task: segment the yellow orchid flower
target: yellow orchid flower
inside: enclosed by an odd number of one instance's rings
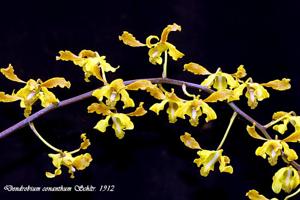
[[[251,190],[249,190],[246,194],[247,197],[251,200],[279,200],[276,198],[269,199],[264,196],[260,194],[259,193],[259,192],[253,189]]]
[[[197,164],[197,167],[201,167],[200,172],[201,175],[205,177],[208,176],[209,172],[214,170],[214,166],[216,162],[219,162],[219,168],[220,172],[224,172],[232,174],[233,173],[233,169],[232,166],[228,165],[230,162],[230,161],[229,157],[225,156],[222,156],[223,149],[222,151],[222,149],[214,151],[215,150],[200,150],[196,153],[201,157],[194,160],[195,161],[193,162]]]
[[[92,160],[92,158],[90,154],[88,153],[82,154],[78,156],[74,157],[69,152],[65,151],[57,154],[49,154],[49,157],[53,159],[52,163],[56,168],[55,172],[54,173],[48,172],[46,172],[46,176],[49,178],[53,178],[56,176],[61,175],[62,171],[61,172],[61,167],[64,166],[68,168],[68,173],[70,173],[70,177],[73,178],[75,177],[73,173],[77,170],[83,170],[90,165],[90,163]]]
[[[252,82],[252,79],[250,78],[244,82],[245,81],[239,80],[247,75],[244,65],[240,65],[235,73],[231,74],[226,73],[222,72],[220,68],[213,74],[206,69],[202,66],[196,63],[192,62],[184,65],[184,70],[186,70],[197,75],[209,75],[201,84],[201,85],[209,88],[213,87],[217,90],[204,100],[206,102],[214,102],[227,100],[229,102],[239,100],[241,95],[243,95],[245,88],[247,89],[245,95],[248,100],[248,106],[253,109],[257,107],[258,101],[262,101],[270,96],[268,92],[264,87],[270,87],[275,90],[283,91],[291,88],[290,79],[284,78],[281,80],[275,80],[265,83],[260,84]]]
[[[285,158],[288,162],[293,161],[298,159],[298,155],[297,154],[294,150],[289,148],[289,146],[286,142],[295,142],[299,140],[300,136],[300,134],[296,133],[297,134],[292,134],[288,136],[282,140],[276,139],[267,139],[261,136],[256,132],[255,128],[255,124],[251,125],[253,126],[247,126],[247,131],[251,137],[252,137],[256,139],[264,140],[266,141],[262,146],[257,148],[255,152],[257,156],[262,156],[265,160],[267,155],[269,156],[268,161],[273,167],[276,163],[277,165],[278,156],[282,156],[282,152],[284,154],[286,158]]]
[[[135,127],[130,118],[130,116],[140,116],[145,115],[147,111],[143,107],[143,102],[141,102],[134,112],[123,114],[125,113],[118,113],[116,107],[116,103],[121,100],[124,104],[123,108],[134,107],[135,105],[134,101],[130,97],[126,89],[128,88],[124,84],[122,79],[117,79],[110,83],[106,85],[99,89],[95,90],[92,94],[94,96],[101,102],[99,103],[95,103],[91,104],[88,108],[88,112],[91,113],[95,112],[107,117],[101,120],[93,127],[101,132],[106,132],[106,128],[110,125],[110,119],[112,122],[112,127],[115,131],[116,137],[120,139],[124,138],[125,130],[131,130]],[[106,104],[102,103],[104,96],[106,99]]]
[[[281,190],[283,190],[287,193],[289,193],[299,185],[300,181],[299,172],[291,166],[287,166],[289,167],[284,167],[278,170],[273,177],[272,189],[275,193],[279,194]]]
[[[112,123],[112,128],[114,129],[116,137],[119,139],[121,139],[124,137],[125,133],[124,131],[126,130],[130,130],[134,129],[134,125],[130,118],[130,116],[141,116],[145,114],[146,114],[146,112],[142,106],[143,104],[142,102],[139,107],[134,111],[130,113],[126,114],[122,113],[114,113],[110,112],[106,117],[105,119],[99,121],[94,127],[94,129],[96,129],[100,131],[101,132],[106,132],[106,128],[109,126],[110,126],[109,120],[111,119]]]
[[[94,128],[102,132],[106,132],[106,129],[109,125],[109,119],[112,119],[112,127],[115,131],[116,136],[118,139],[122,139],[123,138],[125,133],[124,130],[132,130],[134,127],[134,125],[131,120],[130,117],[123,113],[113,113],[109,115],[104,118],[106,119],[101,120],[96,124]]]
[[[130,118],[132,116],[143,116],[147,112],[143,107],[143,102],[141,102],[139,106],[133,112],[124,114],[125,113],[116,113],[116,108],[111,106],[112,101],[108,101],[106,102],[110,105],[108,106],[103,103],[103,102],[91,104],[88,108],[88,113],[92,113],[95,112],[104,116],[106,116],[105,119],[100,120],[94,127],[94,129],[96,129],[101,132],[106,132],[106,128],[111,125],[110,124],[110,118],[112,122],[112,127],[115,131],[115,134],[118,139],[123,139],[125,132],[123,131],[128,130],[132,130],[134,127],[134,125]],[[101,92],[97,92],[99,93],[92,94],[97,97],[100,102],[102,99],[98,97],[102,97],[105,95],[100,95]],[[116,93],[114,97],[115,98],[119,98]],[[110,98],[110,97],[112,93],[110,95],[106,95]],[[107,86],[102,86],[105,87]]]
[[[48,154],[49,157],[52,158],[52,163],[56,168],[54,172],[55,173],[47,172],[45,174],[47,178],[53,178],[59,175],[61,175],[62,171],[61,169],[63,165],[64,166],[68,168],[68,173],[70,174],[70,178],[75,178],[74,173],[77,170],[83,170],[89,166],[92,160],[93,160],[91,155],[89,153],[81,154],[75,157],[72,155],[78,152],[82,149],[84,150],[88,148],[89,145],[90,147],[90,141],[91,140],[87,139],[85,132],[81,136],[82,142],[79,148],[71,152],[66,151],[62,151],[56,154]]]
[[[174,115],[184,119],[185,119],[185,115],[187,115],[191,118],[190,119],[189,121],[192,126],[196,126],[199,124],[199,120],[198,118],[203,115],[201,114],[206,114],[206,116],[205,121],[208,122],[217,118],[217,116],[214,110],[206,103],[197,96],[198,97],[194,97],[194,99],[189,101],[185,101],[176,111]]]
[[[277,80],[271,81],[267,83],[263,83],[261,84],[252,82],[252,80],[250,77],[247,81],[241,84],[237,88],[233,90],[233,94],[230,98],[230,101],[237,100],[239,100],[239,98],[243,93],[244,89],[247,88],[245,95],[247,97],[248,101],[248,106],[252,108],[250,109],[254,109],[258,106],[258,101],[262,101],[270,96],[268,92],[264,87],[271,87],[272,89],[281,91],[289,89],[291,88],[289,81],[291,80],[285,78],[281,80]]]
[[[126,31],[123,32],[121,36],[119,36],[119,40],[124,42],[123,43],[132,47],[140,47],[147,46],[149,49],[148,53],[150,62],[155,65],[157,64],[161,65],[162,64],[162,60],[161,53],[166,52],[173,58],[171,59],[176,60],[183,57],[184,55],[183,53],[178,50],[177,50],[175,46],[168,42],[167,43],[169,33],[172,31],[181,31],[181,26],[180,26],[175,23],[171,24],[173,25],[168,25],[163,31],[160,38],[159,37],[154,35],[150,35],[146,40],[146,44],[142,43],[135,38],[132,34]],[[157,42],[152,44],[152,40],[157,40]]]
[[[112,82],[111,83],[100,88],[95,90],[92,95],[98,98],[99,101],[102,101],[104,96],[105,98],[106,96],[106,104],[111,107],[114,107],[119,100],[121,100],[124,104],[123,108],[132,107],[134,107],[135,106],[134,101],[130,98],[122,79],[117,79]]]
[[[287,157],[286,159],[289,161],[297,160],[298,158],[297,154],[296,153],[293,149],[290,149],[288,145],[285,141],[279,140],[267,140],[262,146],[257,148],[255,154],[264,158],[265,160],[267,155],[269,156],[268,161],[269,162],[271,166],[273,166],[277,164],[278,156],[282,156],[282,150]]]
[[[99,80],[105,83],[106,83],[105,72],[115,72],[118,68],[119,67],[114,68],[106,61],[106,57],[104,56],[100,56],[98,52],[89,50],[82,50],[79,54],[78,56],[74,54],[70,51],[59,51],[59,56],[56,57],[56,60],[69,61],[71,61],[76,65],[80,66],[84,72],[86,82],[90,82],[89,78],[91,77],[89,76],[94,76]],[[102,76],[101,74],[102,71]]]
[[[219,69],[214,73],[209,75],[201,84],[203,86],[210,88],[212,87],[216,89],[217,90],[224,90],[228,88],[233,89],[239,86],[239,84],[234,75],[222,72],[221,68],[217,68]]]
[[[283,111],[279,111],[279,112],[274,113],[272,117],[272,120],[279,122],[280,122],[281,120],[282,124],[277,124],[273,126],[273,129],[282,134],[283,134],[287,131],[289,122],[292,126],[293,126],[295,130],[294,132],[300,132],[300,116],[296,116],[292,114],[295,114],[291,112],[289,113]]]
[[[65,87],[70,88],[71,83],[63,78],[59,77],[51,78],[44,82],[40,79],[36,80],[31,79],[26,82],[17,77],[14,72],[13,66],[10,65],[6,68],[1,68],[1,73],[9,80],[25,84],[25,86],[17,91],[17,92],[10,95],[5,93],[1,92],[0,97],[0,102],[11,102],[15,101],[20,100],[20,107],[25,108],[24,112],[24,116],[27,117],[31,114],[32,109],[32,105],[38,100],[40,100],[42,107],[48,107],[49,105],[58,103],[59,101],[51,91],[47,90],[58,86],[62,88]]]
[[[179,107],[182,106],[183,102],[183,99],[179,98],[174,92],[174,90],[173,88],[171,92],[169,92],[165,91],[165,97],[160,103],[156,103],[150,107],[150,110],[154,112],[158,115],[159,115],[159,112],[164,109],[165,105],[168,103],[169,107],[168,105],[167,111],[169,120],[170,123],[174,123],[177,121],[177,117],[176,112]]]

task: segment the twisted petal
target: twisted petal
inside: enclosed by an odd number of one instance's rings
[[[200,65],[196,63],[192,62],[189,63],[184,65],[184,71],[186,70],[196,75],[209,75],[211,74],[207,69]]]
[[[155,46],[158,42],[159,41],[159,37],[154,35],[151,35],[147,37],[146,40],[146,44],[148,48],[151,48]],[[157,42],[155,43],[150,42],[154,39],[155,40],[157,40]]]
[[[13,95],[5,94],[4,92],[0,92],[0,102],[13,102],[19,100],[20,100],[17,96]]]
[[[180,26],[175,23],[171,24],[173,25],[169,25],[165,28],[164,29],[161,35],[161,39],[160,41],[164,43],[165,42],[168,40],[168,36],[171,31],[181,31],[181,26]]]
[[[81,135],[81,139],[83,140],[80,146],[80,148],[85,150],[86,149],[91,145],[90,141],[88,138],[87,140],[86,133],[82,133]]]
[[[243,83],[241,84],[236,88],[232,91],[232,95],[230,95],[228,101],[232,101],[239,100],[241,95],[242,95],[244,90],[247,86],[247,83]]]
[[[71,84],[70,81],[66,81],[65,78],[57,77],[53,78],[52,78],[44,82],[40,85],[41,87],[52,88],[59,86],[59,87],[63,88],[65,87],[70,88]]]
[[[245,68],[244,70],[244,65],[240,65],[237,70],[237,72],[233,74],[233,76],[239,79],[244,78],[247,74]]]
[[[217,116],[215,112],[208,104],[203,101],[201,101],[201,107],[204,114],[206,114],[206,116],[205,121],[208,122],[212,120],[217,119]]]
[[[62,174],[62,173],[61,169],[56,169],[54,173],[49,172],[45,172],[46,177],[49,178],[53,178],[57,176]]]
[[[198,142],[187,132],[185,132],[183,136],[182,134],[180,137],[180,139],[184,144],[184,145],[192,149],[201,149],[201,148]]]
[[[288,162],[289,161],[293,161],[298,159],[298,155],[297,154],[294,150],[289,148],[288,144],[286,142],[282,141],[281,143],[283,147],[284,153],[287,157]]]
[[[110,120],[111,116],[106,116],[106,118],[99,121],[94,127],[94,129],[96,129],[100,131],[101,132],[106,132],[106,129],[109,125],[109,118]]]
[[[231,74],[223,73],[222,72],[222,76],[225,77],[226,81],[226,83],[230,86],[230,90],[231,89],[238,87],[239,85],[238,83]]]
[[[296,142],[300,141],[300,131],[296,131],[294,132],[285,138],[284,137],[283,141],[288,142]]]
[[[1,70],[0,70],[3,75],[8,79],[12,81],[13,81],[21,83],[25,83],[25,81],[24,81],[17,77],[19,76],[15,75],[13,66],[10,63],[9,66],[6,68],[1,68]]]
[[[214,102],[227,100],[233,95],[233,91],[232,90],[224,89],[225,90],[220,90],[216,91],[211,94],[205,99],[204,98],[204,102],[212,102],[210,103]]]
[[[144,44],[139,41],[130,33],[126,31],[123,31],[122,35],[120,37],[119,35],[119,40],[123,42],[125,44],[132,47],[141,47],[146,45]]]
[[[275,80],[265,83],[260,84],[266,87],[271,87],[273,89],[281,91],[287,90],[291,88],[291,86],[289,82],[290,82],[290,79],[284,78],[281,80]]]
[[[255,190],[251,189],[253,190],[249,190],[246,194],[247,197],[251,200],[269,200],[269,199],[264,196],[260,194]],[[276,198],[272,198],[271,200],[279,200]]]
[[[177,60],[180,58],[181,58],[185,55],[183,53],[178,50],[177,50],[175,46],[169,43],[167,43],[168,49],[168,53],[172,58],[172,59],[176,61]]]
[[[159,112],[164,109],[165,104],[169,101],[166,100],[161,101],[163,102],[153,104],[149,109],[150,110],[154,112],[158,115],[159,115]]]
[[[251,126],[247,125],[247,129],[246,127],[248,134],[252,137],[256,139],[265,140],[267,140],[265,138],[261,136],[257,133],[255,127],[257,126],[254,124]]]
[[[139,107],[137,107],[135,111],[132,112],[127,114],[129,116],[142,116],[146,114],[147,112],[143,107],[144,102],[140,102]]]
[[[126,108],[130,107],[134,107],[135,105],[135,104],[132,98],[131,99],[128,93],[125,89],[124,89],[120,91],[121,99],[121,100],[124,104],[123,109]]]
[[[98,103],[93,103],[89,106],[88,107],[87,109],[89,114],[90,113],[96,112],[97,114],[108,115],[112,113],[107,105],[106,105],[102,102]]]
[[[138,80],[126,86],[126,89],[129,90],[137,90],[142,89],[140,90],[145,90],[150,93],[150,95],[156,98],[157,99],[161,100],[165,99],[165,95],[163,93],[157,86],[157,85],[151,83],[150,81],[146,80]]]
[[[58,103],[59,101],[52,92],[49,91],[46,87],[42,87],[41,90],[41,91],[38,95],[39,98],[41,102],[41,104],[43,107],[47,107],[52,104]]]
[[[291,166],[287,166],[289,167],[284,167],[277,171],[273,177],[272,190],[276,193],[278,194],[281,190],[283,190],[287,193],[289,193],[299,185],[300,180],[299,175],[296,169],[295,169]]]
[[[227,156],[220,156],[219,161],[220,165],[219,168],[220,172],[224,172],[232,174],[233,172],[233,168],[232,166],[228,166],[228,165],[230,162],[230,158]]]
[[[105,59],[106,57],[104,56],[99,57],[98,59],[100,63],[100,68],[102,68],[104,72],[115,72],[119,67],[120,66],[115,67],[115,68],[110,65]]]
[[[203,86],[210,88],[212,84],[213,84],[216,77],[216,74],[215,73],[210,75],[200,84]]]
[[[80,62],[77,62],[81,60],[79,59],[78,58],[78,57],[70,51],[66,51],[68,50],[64,51],[59,51],[59,56],[56,56],[56,60],[71,61],[75,62],[73,63],[77,65],[78,64],[79,66]]]
[[[94,90],[92,94],[92,96],[96,96],[94,97],[98,98],[99,101],[102,101],[103,99],[103,97],[110,98],[111,92],[111,87],[108,85],[106,85],[104,86],[99,89]]]

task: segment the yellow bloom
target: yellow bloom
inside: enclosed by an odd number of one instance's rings
[[[159,115],[159,112],[164,109],[165,106],[168,102],[167,114],[168,112],[169,121],[170,123],[174,123],[177,121],[177,117],[176,112],[179,107],[182,106],[183,100],[176,96],[175,92],[174,94],[174,90],[173,88],[171,92],[165,92],[165,97],[160,103],[156,103],[149,108],[158,115]]]
[[[46,176],[49,178],[53,178],[56,176],[61,175],[62,171],[61,172],[61,167],[64,166],[68,168],[68,174],[69,172],[71,178],[75,178],[74,173],[76,170],[83,170],[90,165],[90,163],[92,160],[92,158],[90,154],[88,153],[82,154],[78,156],[74,157],[69,152],[65,151],[57,154],[49,154],[49,157],[53,159],[52,163],[56,169],[54,172],[55,173],[47,172],[46,171]]]
[[[259,193],[258,191],[251,189],[253,190],[249,190],[246,194],[247,197],[251,200],[270,200],[264,196],[260,194]],[[271,198],[273,199],[269,199],[272,200],[279,200],[276,198]]]
[[[85,81],[87,82],[91,81],[89,79],[90,76],[94,76],[99,80],[103,82],[106,82],[105,77],[102,77],[103,74],[101,76],[101,71],[102,69],[103,73],[107,72],[115,72],[118,67],[117,68],[113,68],[108,62],[107,64],[106,57],[104,56],[100,56],[98,52],[89,50],[82,50],[79,54],[78,56],[69,51],[59,51],[59,56],[56,57],[56,60],[71,61],[76,65],[80,66],[84,72],[85,77]]]
[[[205,177],[206,177],[212,169],[212,171],[214,170],[214,166],[216,162],[219,162],[219,168],[220,172],[224,172],[232,174],[233,173],[233,169],[232,166],[228,165],[230,162],[230,161],[229,157],[225,156],[222,156],[222,154],[223,150],[221,149],[219,150],[214,151],[206,150],[200,150],[196,153],[201,157],[199,158],[194,160],[194,164],[195,162],[197,165],[197,167],[201,167],[200,172],[201,175]]]
[[[268,161],[272,166],[276,164],[277,164],[278,156],[282,156],[282,152],[285,156],[287,161],[291,161],[299,159],[297,154],[294,150],[289,148],[287,142],[294,142],[298,140],[299,140],[300,134],[294,135],[296,134],[293,134],[287,137],[282,140],[274,139],[267,139],[261,136],[256,132],[255,128],[255,124],[252,125],[254,126],[247,126],[247,131],[251,137],[256,138],[254,139],[266,140],[266,141],[262,146],[257,148],[256,152],[255,152],[257,156],[261,156],[265,159],[267,155],[269,156]]]
[[[283,190],[287,193],[289,193],[299,185],[300,181],[299,175],[298,171],[291,166],[287,166],[289,167],[284,167],[277,171],[273,177],[272,189],[275,193],[279,193],[282,189]]]
[[[257,83],[249,83],[247,89],[247,91],[245,95],[248,99],[248,106],[252,109],[256,108],[258,104],[258,101],[261,101],[267,98],[269,98],[269,94],[267,90],[261,85]]]
[[[281,111],[274,113],[272,119],[275,120],[281,119],[279,120],[282,121],[282,124],[278,124],[273,126],[273,129],[277,131],[282,134],[283,134],[287,131],[289,122],[294,128],[296,133],[297,132],[300,132],[300,116],[295,116],[290,113],[284,112],[285,111]]]
[[[189,133],[185,132],[185,134],[180,136],[180,139],[185,145],[186,146],[192,149],[201,149],[201,148],[199,144]]]
[[[27,84],[22,88],[17,91],[17,92],[10,95],[2,93],[0,95],[0,102],[11,102],[19,100],[21,101],[20,104],[21,108],[25,108],[24,112],[24,116],[27,117],[31,114],[32,109],[32,105],[38,100],[40,100],[42,107],[48,107],[49,105],[58,103],[59,101],[52,92],[47,89],[53,88],[58,86],[62,88],[65,87],[70,88],[71,84],[63,78],[59,77],[51,78],[44,82],[40,79],[36,80],[31,79],[26,82],[17,77],[14,72],[12,65],[10,65],[6,68],[1,68],[1,72],[7,79],[24,84]]]
[[[248,106],[252,109],[256,108],[258,104],[258,101],[262,101],[270,96],[268,92],[264,87],[270,87],[273,89],[281,91],[289,89],[291,87],[289,83],[290,79],[285,78],[281,80],[277,80],[271,81],[267,83],[263,83],[261,84],[252,82],[251,78],[250,77],[247,81],[241,84],[236,88],[233,90],[233,94],[229,99],[229,101],[239,100],[239,97],[242,95],[245,88],[247,89],[245,96],[247,97],[248,101]]]
[[[181,118],[185,119],[185,115],[187,115],[191,118],[190,119],[189,121],[192,126],[197,126],[199,122],[199,117],[203,115],[201,114],[206,114],[206,119],[205,117],[206,122],[213,120],[217,118],[217,116],[214,110],[206,103],[198,97],[196,97],[192,100],[188,101],[186,101],[176,110],[175,115]]]
[[[239,85],[238,81],[236,80],[234,75],[222,72],[220,68],[214,73],[209,75],[201,84],[201,85],[206,87],[211,88],[211,86],[217,90],[223,90],[228,88],[228,85],[230,89],[232,89],[238,87]]]
[[[113,113],[110,115],[106,116],[106,118],[102,120],[101,120],[96,124],[94,128],[102,132],[106,132],[106,129],[109,125],[109,119],[112,119],[112,127],[115,131],[116,136],[118,139],[122,139],[123,138],[125,133],[124,130],[132,130],[134,127],[134,125],[131,120],[126,114],[120,113]]]
[[[90,147],[90,142],[87,138],[85,133],[84,132],[81,136],[82,142],[79,149],[76,150],[71,152],[66,151],[62,151],[56,154],[48,154],[49,157],[52,158],[52,163],[56,169],[55,169],[54,173],[48,172],[45,173],[46,177],[51,178],[53,178],[59,175],[61,175],[62,171],[61,169],[63,165],[64,166],[68,168],[68,174],[69,172],[71,178],[75,178],[74,173],[77,170],[83,170],[89,166],[92,160],[92,158],[90,154],[89,153],[81,154],[73,158],[73,154],[76,153],[82,149],[84,150],[88,148],[89,145]]]
[[[272,167],[273,166],[276,164],[277,164],[278,156],[282,156],[282,150],[287,157],[287,160],[290,161],[297,160],[298,158],[298,157],[295,151],[289,148],[288,144],[284,141],[280,140],[268,140],[260,147],[258,147],[255,153],[258,156],[260,156],[264,158],[265,160],[267,155],[269,156],[268,161]]]
[[[134,107],[135,106],[134,101],[130,98],[122,79],[117,79],[115,80],[109,84],[104,86],[99,89],[95,90],[92,95],[98,98],[99,101],[102,101],[104,96],[105,98],[106,96],[106,104],[111,107],[114,107],[119,100],[121,100],[124,104],[123,108],[132,107]]]
[[[148,56],[149,54],[149,60],[152,64],[156,65],[157,64],[161,65],[162,63],[161,53],[166,52],[173,58],[171,59],[176,60],[183,57],[184,55],[183,53],[178,50],[177,50],[175,46],[168,42],[167,43],[169,33],[172,31],[181,31],[181,26],[180,26],[175,23],[171,24],[173,25],[168,25],[163,31],[160,38],[159,37],[154,35],[150,35],[146,40],[146,44],[142,43],[135,38],[132,34],[126,31],[123,32],[121,36],[119,36],[119,40],[123,41],[124,44],[134,47],[138,47],[147,46],[149,49]],[[157,40],[157,42],[152,44],[152,40]]]
[[[102,102],[98,103],[95,103],[91,104],[88,108],[88,113],[92,113],[95,112],[104,116],[106,116],[105,119],[100,120],[94,127],[94,129],[96,129],[100,131],[101,132],[106,132],[106,128],[111,125],[115,132],[115,134],[118,139],[123,139],[125,132],[123,131],[127,130],[131,130],[134,128],[134,124],[132,122],[130,118],[132,116],[143,116],[147,112],[143,107],[143,102],[141,102],[139,106],[133,112],[124,114],[125,113],[116,113],[116,111],[115,107],[108,106],[106,105]],[[93,95],[95,96],[101,101],[99,97],[99,95],[100,91],[97,95]],[[110,119],[112,122],[112,124],[110,124]],[[108,101],[109,104],[112,101]]]

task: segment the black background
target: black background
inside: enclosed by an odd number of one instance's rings
[[[204,79],[181,71],[183,64],[192,61],[200,63],[211,71],[215,71],[219,67],[230,73],[235,71],[240,64],[244,64],[249,75],[258,83],[289,76],[292,80],[292,90],[284,92],[270,92],[271,98],[259,104],[258,108],[254,111],[247,108],[245,98],[238,105],[264,124],[270,120],[273,112],[280,110],[299,112],[299,60],[300,50],[299,11],[300,7],[298,1],[228,1],[208,0],[140,1],[136,0],[112,1],[73,1],[47,2],[19,1],[1,2],[0,13],[0,65],[5,68],[10,62],[21,79],[40,78],[44,80],[56,76],[62,76],[71,81],[72,85],[71,90],[59,89],[53,90],[61,100],[71,97],[98,87],[100,83],[95,79],[90,83],[85,83],[81,69],[69,63],[54,60],[59,50],[70,50],[77,53],[84,48],[98,51],[100,55],[105,55],[112,66],[121,66],[117,73],[108,75],[109,81],[119,77],[125,80],[146,77],[159,77],[162,68],[148,63],[147,48],[131,48],[118,41],[118,36],[125,29],[142,41],[150,34],[159,35],[165,26],[174,22],[182,26],[182,32],[171,33],[169,39],[180,50],[185,53],[185,57],[177,62],[169,61],[169,77],[200,83]],[[219,120],[203,126],[203,118],[198,128],[191,128],[187,121],[180,120],[175,124],[168,124],[166,113],[157,116],[152,111],[142,118],[134,119],[135,131],[127,131],[124,140],[116,139],[110,127],[105,135],[91,129],[101,117],[86,113],[86,107],[96,99],[90,99],[52,112],[36,120],[36,127],[50,143],[67,150],[76,149],[80,141],[80,133],[87,132],[92,144],[89,150],[95,159],[87,170],[75,174],[77,179],[69,179],[66,171],[55,179],[47,179],[44,175],[45,171],[54,169],[47,155],[50,151],[30,131],[28,127],[19,130],[0,141],[0,198],[5,199],[17,197],[41,197],[45,199],[56,199],[62,195],[68,196],[79,195],[87,199],[220,199],[245,199],[244,195],[250,189],[255,188],[270,198],[274,196],[271,189],[272,177],[279,167],[284,165],[281,160],[276,167],[272,167],[263,159],[254,155],[255,149],[263,143],[250,139],[245,130],[246,123],[241,118],[237,120],[224,146],[224,154],[230,156],[235,171],[233,175],[219,173],[217,168],[206,178],[200,176],[199,170],[193,162],[197,152],[188,149],[180,142],[179,137],[185,131],[189,131],[199,140],[202,147],[209,149],[216,148],[225,130],[232,112],[226,105],[220,104],[215,106]],[[115,185],[115,192],[75,193],[6,193],[2,188],[9,184],[16,186],[57,186],[92,185],[98,187],[102,185]],[[0,104],[1,130],[5,129],[24,118],[18,103]],[[20,86],[1,77],[0,82],[2,91],[10,92]],[[138,101],[147,101],[146,107],[155,102],[142,93],[131,94]]]

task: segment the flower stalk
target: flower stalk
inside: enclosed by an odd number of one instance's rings
[[[233,115],[232,115],[229,123],[225,133],[218,147],[217,146],[217,150],[221,149],[228,135],[234,121],[237,115],[237,112],[234,112]]]
[[[33,122],[29,122],[29,125],[31,129],[38,138],[48,147],[54,151],[58,152],[58,153],[62,152],[61,150],[55,147],[46,141],[39,133],[36,129]]]

